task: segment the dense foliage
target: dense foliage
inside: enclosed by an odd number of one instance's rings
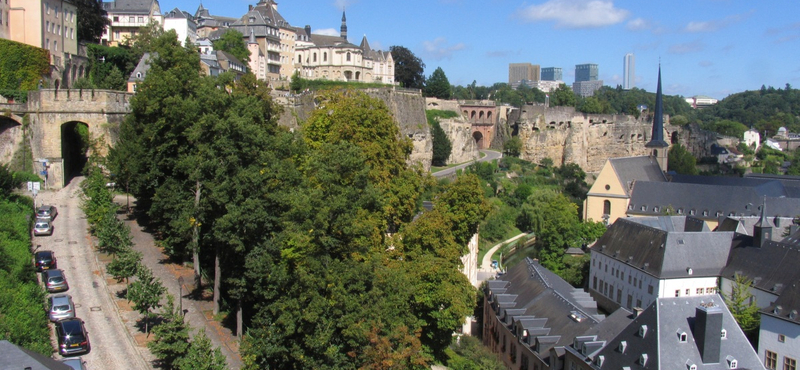
[[[452,87],[444,72],[441,67],[438,67],[425,82],[425,86],[423,90],[423,95],[427,97],[435,97],[441,99],[449,99],[452,95]]]
[[[401,46],[391,46],[390,49],[395,65],[395,81],[399,82],[402,87],[408,88],[423,89],[425,81],[424,71],[425,65],[422,60],[405,47]]]
[[[99,43],[104,31],[105,27],[110,24],[110,20],[107,16],[106,11],[102,9],[102,2],[93,0],[72,0],[72,2],[77,8],[77,36],[79,41],[89,43]]]
[[[244,40],[244,36],[238,31],[234,29],[229,29],[218,39],[213,41],[213,49],[219,51],[224,51],[232,55],[241,62],[247,64],[250,60],[250,53]]]
[[[736,126],[753,127],[761,133],[770,136],[775,135],[780,127],[786,127],[789,132],[800,132],[800,91],[787,84],[784,89],[762,86],[761,90],[749,91],[733,94],[721,100],[716,105],[697,111],[697,119],[701,125],[713,130],[719,121],[736,123]],[[738,134],[738,130],[730,134]],[[728,123],[724,127],[732,125]]]
[[[447,135],[441,127],[439,123],[439,119],[444,118],[453,118],[458,116],[457,112],[438,110],[426,110],[426,115],[428,123],[431,128],[431,132],[433,137],[432,142],[433,149],[432,162],[432,166],[444,166],[451,154],[452,150],[452,144]]]
[[[23,102],[27,98],[27,94],[15,94],[15,91],[25,91],[37,89],[39,84],[50,72],[50,53],[45,49],[39,48],[13,41],[4,39],[0,39],[0,73],[0,92],[6,97],[15,99],[19,102]]]
[[[698,174],[698,170],[696,166],[696,158],[680,144],[673,144],[668,151],[668,171],[674,171],[680,174],[696,175]]]
[[[30,198],[23,198],[11,195],[0,196],[0,338],[33,351],[46,355],[53,353],[50,341],[50,331],[45,311],[45,292],[39,284],[32,265],[31,240],[30,233],[33,217],[33,203]]]
[[[123,90],[127,89],[127,79],[136,66],[139,61],[137,56],[128,47],[111,47],[94,44],[88,44],[87,51],[89,62],[89,72],[87,77],[92,87],[100,89]]]

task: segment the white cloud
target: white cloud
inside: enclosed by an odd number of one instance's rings
[[[325,29],[317,29],[312,31],[312,34],[322,35],[331,36],[340,36],[340,31],[333,28],[327,28]]]
[[[539,5],[532,5],[522,9],[519,15],[523,20],[528,22],[551,21],[556,21],[556,27],[563,28],[589,28],[602,27],[616,24],[624,21],[628,16],[629,12],[623,9],[615,8],[613,2],[609,0],[551,0]]]
[[[651,27],[650,23],[642,18],[638,18],[628,21],[628,22],[626,26],[628,30],[634,31],[645,30],[650,29]]]
[[[453,45],[448,45],[447,41],[444,37],[439,37],[431,41],[424,41],[423,46],[425,53],[435,60],[447,59],[451,58],[454,52],[462,50],[466,48],[466,44],[460,43]]]
[[[698,52],[704,50],[706,46],[702,42],[698,41],[691,42],[679,44],[675,44],[669,47],[669,53],[674,54],[684,54]]]
[[[732,15],[720,20],[696,21],[689,22],[684,29],[685,32],[693,33],[708,32],[713,32],[726,27],[734,23],[738,23],[753,14],[753,11],[745,13]]]

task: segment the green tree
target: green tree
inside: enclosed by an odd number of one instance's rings
[[[160,300],[167,289],[162,285],[161,281],[154,277],[151,270],[145,266],[141,266],[136,273],[137,280],[130,284],[127,293],[128,299],[134,303],[134,308],[144,316],[145,332],[149,333],[148,328],[149,320],[152,314],[150,310],[160,307]]]
[[[438,67],[425,82],[424,95],[428,97],[434,97],[442,99],[449,99],[452,95],[452,87],[444,72],[441,67]]]
[[[752,284],[752,280],[741,274],[735,274],[732,286],[732,290],[730,294],[722,294],[726,304],[737,322],[744,333],[750,336],[754,335],[758,330],[760,323],[759,308],[751,292]]]
[[[577,105],[577,99],[572,89],[565,84],[560,84],[550,95],[550,104],[553,106],[573,106],[573,107]]]
[[[519,157],[522,151],[523,144],[521,139],[517,136],[514,136],[506,142],[503,149],[504,154],[515,157]]]
[[[219,348],[214,348],[206,334],[204,329],[201,329],[194,337],[185,356],[175,361],[177,370],[222,370],[226,369],[227,363]]]
[[[0,164],[0,198],[7,198],[15,188],[19,187],[20,184],[14,179],[14,175],[7,164]]]
[[[120,281],[125,280],[127,287],[129,278],[135,276],[141,267],[141,262],[142,254],[129,248],[114,257],[111,262],[107,266],[107,272],[119,282]]]
[[[434,121],[431,125],[432,130],[431,130],[433,138],[433,148],[432,165],[439,166],[445,166],[452,150],[452,144],[444,131],[441,127],[438,121]]]
[[[578,109],[581,112],[595,114],[605,113],[605,108],[604,110],[603,104],[597,97],[592,96],[584,98]]]
[[[101,2],[93,0],[72,0],[77,9],[77,37],[80,42],[93,43],[99,43],[105,28],[111,23],[105,10],[103,10]]]
[[[167,294],[167,303],[161,309],[163,319],[161,323],[153,327],[152,331],[154,336],[153,340],[147,343],[147,347],[158,360],[163,368],[168,369],[174,369],[178,368],[178,363],[187,356],[190,346],[189,330],[185,322],[183,313],[179,308],[175,306],[174,298],[171,294]]]
[[[415,55],[408,49],[402,46],[391,46],[390,49],[395,65],[395,80],[400,83],[402,87],[410,88],[423,89],[425,81],[424,72],[425,65],[422,60]]]
[[[668,167],[670,171],[674,171],[680,174],[696,175],[698,172],[696,165],[696,158],[680,144],[675,144],[669,149],[668,156]]]
[[[245,64],[249,63],[250,59],[250,53],[244,40],[244,36],[238,31],[234,29],[228,29],[220,38],[212,42],[214,49],[224,51],[229,53]]]
[[[499,370],[506,369],[502,361],[487,347],[482,344],[479,338],[466,335],[459,337],[457,342],[452,343],[449,348],[447,366],[453,370]]]

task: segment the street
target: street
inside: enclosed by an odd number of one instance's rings
[[[51,250],[55,252],[58,268],[64,270],[70,288],[66,293],[72,296],[76,307],[76,316],[84,321],[91,345],[91,352],[82,356],[89,369],[150,369],[135,346],[132,338],[122,322],[116,305],[111,299],[94,253],[91,248],[86,219],[80,207],[80,196],[81,190],[78,184],[83,178],[74,178],[68,186],[56,192],[52,191],[41,192],[36,198],[36,205],[51,204],[58,208],[58,215],[54,221],[54,232],[52,236],[33,237],[32,242],[34,250]],[[54,350],[57,342],[53,333],[52,338]]]

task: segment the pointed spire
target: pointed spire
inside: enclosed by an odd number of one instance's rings
[[[340,37],[344,39],[345,40],[347,40],[347,30],[346,19],[345,10],[343,9],[342,21],[340,29]]]
[[[254,29],[252,28],[249,30],[251,31],[249,37],[249,43],[252,44],[257,44],[257,42],[254,33]]]
[[[760,248],[766,245],[766,242],[772,239],[772,234],[773,224],[769,220],[767,216],[766,209],[766,196],[765,194],[761,208],[761,215],[759,221],[754,225],[753,236],[755,246]]]
[[[664,140],[663,129],[663,98],[662,94],[661,71],[660,65],[659,63],[658,76],[658,80],[654,113],[654,117],[653,121],[651,139],[645,146],[648,148],[664,148],[670,145]]]
[[[761,208],[761,213],[759,221],[756,224],[756,226],[761,227],[771,227],[773,226],[771,222],[769,220],[767,216],[766,209],[766,195],[764,195],[763,200],[763,202]]]
[[[368,43],[366,35],[364,35],[361,42],[360,47],[365,54],[371,51],[371,49],[369,43]]]

